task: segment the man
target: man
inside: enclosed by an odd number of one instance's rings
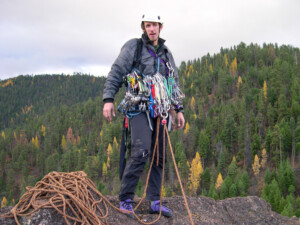
[[[132,202],[137,184],[148,158],[152,157],[156,134],[156,125],[157,118],[149,117],[149,111],[146,112],[142,111],[130,117],[129,122],[131,130],[131,154],[124,171],[122,178],[119,198],[120,202],[120,209],[132,211]],[[155,14],[146,14],[142,16],[141,27],[143,31],[142,39],[142,47],[140,47],[140,55],[138,70],[140,74],[153,75],[157,72],[168,78],[168,70],[167,65],[171,65],[174,69],[174,76],[176,84],[178,85],[178,75],[174,60],[172,55],[168,48],[164,45],[165,40],[161,39],[159,36],[163,27],[163,23],[160,16]],[[123,46],[118,57],[112,66],[111,70],[108,75],[105,85],[103,95],[103,99],[104,103],[103,112],[104,117],[110,122],[112,121],[112,116],[115,116],[115,111],[113,101],[116,93],[122,84],[124,76],[132,71],[134,65],[136,65],[136,57],[139,44],[139,39],[131,39]],[[151,201],[150,209],[150,213],[159,213],[160,203],[160,195],[162,171],[163,141],[163,125],[160,123],[159,132],[159,159],[159,163],[158,167],[154,162],[152,167],[147,190],[147,199]],[[177,113],[177,129],[183,129],[185,122],[182,104],[174,106]],[[173,211],[162,205],[161,209],[164,216],[171,217]]]

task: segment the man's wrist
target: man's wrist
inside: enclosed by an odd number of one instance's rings
[[[114,99],[112,98],[106,98],[108,99],[103,99],[103,103],[105,104],[106,103],[113,103],[114,101]]]

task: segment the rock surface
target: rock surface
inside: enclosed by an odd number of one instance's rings
[[[290,218],[285,217],[275,212],[271,211],[270,205],[260,198],[255,196],[239,197],[216,201],[210,198],[204,197],[188,197],[188,202],[193,218],[194,224],[204,225],[205,224],[222,224],[226,225],[233,224],[241,225],[268,224],[293,225],[300,224],[300,220],[296,217]],[[154,223],[163,225],[168,224],[180,225],[191,224],[184,202],[183,197],[179,196],[164,199],[165,205],[172,209],[174,217],[170,218],[161,217],[159,221]],[[35,225],[59,225],[66,224],[63,217],[53,209],[42,209],[30,216],[19,218],[20,224]],[[118,224],[129,225],[141,224],[136,219],[132,219],[116,211],[112,208],[108,207],[109,214],[107,218],[108,224]],[[136,212],[136,213],[143,221],[148,223],[156,219],[158,215],[148,214],[149,204],[145,199]],[[0,217],[0,224],[7,225],[16,224],[14,219]],[[113,203],[113,205],[118,206],[119,202],[117,197],[107,197],[109,201]],[[0,214],[7,212],[11,209],[9,208],[4,208],[0,210]],[[139,199],[135,199],[136,203]]]

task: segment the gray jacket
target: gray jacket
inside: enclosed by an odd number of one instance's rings
[[[124,44],[119,55],[113,64],[110,72],[109,73],[104,86],[103,97],[103,102],[113,102],[115,94],[117,93],[123,82],[123,77],[132,71],[132,67],[135,59],[135,53],[139,42],[137,38],[130,40]],[[143,45],[141,53],[140,66],[141,72],[145,75],[154,75],[157,71],[157,59],[150,54],[147,48],[148,48],[155,52],[154,47],[149,40],[146,34],[143,34],[142,37]],[[169,61],[175,71],[174,74],[175,81],[179,86],[178,79],[178,73],[172,54],[168,48],[164,44],[165,40],[159,38],[158,45],[159,43],[159,48],[157,52],[156,51],[157,56],[164,60],[165,62]],[[165,65],[160,62],[159,71],[161,74],[165,75],[166,73]]]

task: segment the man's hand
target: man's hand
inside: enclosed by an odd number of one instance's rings
[[[104,104],[103,109],[103,114],[106,119],[110,122],[112,121],[112,116],[111,116],[112,114],[114,118],[115,117],[114,104],[112,102],[108,102]]]
[[[177,129],[181,129],[184,128],[185,124],[185,121],[184,116],[182,112],[178,112],[177,115]]]

